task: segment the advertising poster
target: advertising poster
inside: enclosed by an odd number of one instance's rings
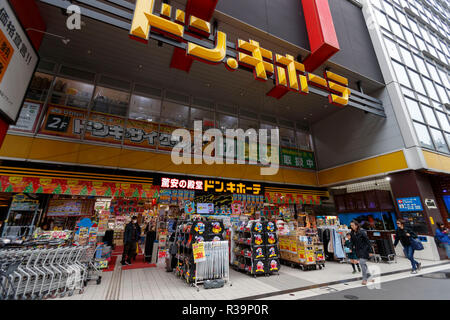
[[[16,124],[9,127],[9,129],[18,131],[29,132],[34,132],[38,118],[40,114],[42,105],[40,103],[24,102],[23,106],[20,112],[18,120]]]
[[[28,37],[25,31],[7,0],[0,0],[0,76],[0,112],[13,123],[16,121],[21,107],[22,107],[25,94],[39,60],[39,57]]]

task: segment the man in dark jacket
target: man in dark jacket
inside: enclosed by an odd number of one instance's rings
[[[362,275],[363,279],[362,284],[366,285],[370,275],[368,271],[367,261],[373,253],[373,249],[365,231],[361,229],[360,224],[354,220],[350,225],[352,230],[351,233],[351,239],[353,246],[353,252],[355,252],[359,260],[360,265],[362,270]]]
[[[406,227],[403,220],[397,220],[397,228],[395,238],[394,247],[396,247],[399,242],[401,242],[406,259],[407,257],[410,261],[412,266],[412,273],[416,275],[417,271],[421,269],[421,263],[417,262],[414,258],[414,249],[411,244],[411,238],[417,238],[417,236],[410,228]]]
[[[121,265],[127,265],[131,264],[131,259],[136,255],[137,243],[139,239],[141,232],[140,227],[137,222],[137,217],[133,215],[131,222],[127,224],[125,228],[123,241],[124,243],[124,252],[123,250]]]

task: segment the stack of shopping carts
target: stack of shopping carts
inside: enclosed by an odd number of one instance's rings
[[[13,299],[42,299],[69,296],[73,295],[75,291],[84,292],[84,288],[89,280],[97,280],[98,285],[101,281],[100,271],[95,266],[93,262],[93,257],[88,252],[89,247],[85,246],[78,247],[64,247],[33,249],[29,249],[25,247],[0,250],[0,300]]]

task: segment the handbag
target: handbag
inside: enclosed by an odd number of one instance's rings
[[[420,240],[414,238],[410,238],[412,239],[410,240],[412,248],[417,251],[423,250],[424,248]]]

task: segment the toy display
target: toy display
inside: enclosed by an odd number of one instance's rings
[[[279,259],[278,238],[276,234],[276,224],[273,222],[263,222],[256,220],[250,221],[241,221],[233,224],[233,235],[232,239],[235,245],[233,251],[234,257],[232,263],[235,269],[251,274],[255,277],[260,274],[265,275],[269,275],[279,271],[280,265]]]

